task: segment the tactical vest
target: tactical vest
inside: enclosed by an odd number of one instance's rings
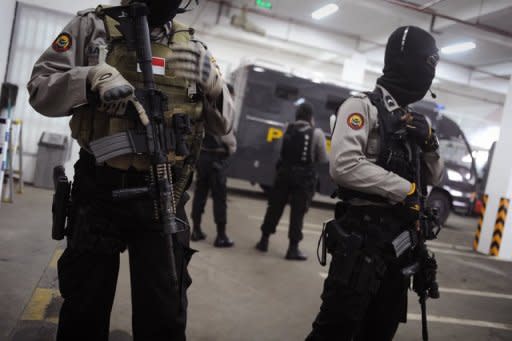
[[[380,151],[377,159],[376,164],[386,170],[394,173],[411,182],[414,182],[415,175],[413,151],[407,138],[405,123],[401,119],[405,113],[402,107],[390,112],[385,105],[382,93],[379,88],[374,91],[366,93],[372,104],[377,108],[378,112],[380,147]],[[379,196],[360,192],[340,187],[338,190],[338,194],[341,199],[348,200],[356,198],[378,202],[386,202],[384,198]]]
[[[172,117],[176,114],[184,114],[189,115],[191,122],[191,133],[185,138],[191,155],[198,154],[204,133],[202,118],[203,104],[196,96],[192,96],[189,90],[195,88],[186,80],[175,76],[167,60],[172,56],[172,44],[184,44],[192,40],[193,30],[173,21],[172,28],[173,32],[169,46],[154,42],[152,44],[153,57],[165,61],[165,74],[155,74],[154,78],[158,90],[162,91],[169,98],[168,107],[165,112],[166,124],[172,127]],[[88,150],[89,143],[95,140],[134,128],[137,122],[125,116],[121,117],[110,116],[105,113],[97,111],[90,106],[84,106],[74,112],[70,124],[72,135],[82,147]],[[120,72],[124,78],[136,88],[143,88],[143,75],[138,70],[135,51],[129,50],[120,32],[116,27],[118,22],[108,16],[103,14],[100,6],[95,12],[104,19],[107,37],[108,51],[106,62]],[[139,170],[145,170],[149,168],[149,161],[147,155],[128,154],[116,157],[105,162],[112,167],[126,170],[132,166]],[[168,160],[171,164],[180,168],[184,167],[184,158],[176,156],[172,151],[168,156]]]
[[[281,161],[284,166],[311,166],[313,163],[312,157],[313,129],[311,126],[300,126],[296,124],[292,124],[288,126],[283,138],[283,144],[281,150]]]
[[[219,136],[215,136],[211,134],[207,133],[206,133],[203,141],[201,150],[206,152],[210,152],[222,154],[226,154],[228,153],[227,149]]]

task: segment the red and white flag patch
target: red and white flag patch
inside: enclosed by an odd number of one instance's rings
[[[166,61],[164,58],[156,57],[152,57],[152,62],[153,74],[158,75],[165,75],[165,71]],[[137,66],[137,70],[138,72],[142,72],[138,63]]]

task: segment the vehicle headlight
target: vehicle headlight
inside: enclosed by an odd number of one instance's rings
[[[448,169],[447,172],[448,179],[451,181],[457,182],[461,182],[463,181],[463,177],[460,173],[453,170]]]

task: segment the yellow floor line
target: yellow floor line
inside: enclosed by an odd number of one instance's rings
[[[40,321],[45,320],[45,314],[48,307],[54,298],[59,296],[59,291],[55,289],[36,288],[32,297],[25,310],[22,315],[21,320],[30,321]]]
[[[64,251],[65,250],[57,248],[54,253],[50,262],[48,266],[50,268],[57,269],[57,264],[58,260],[61,256]]]

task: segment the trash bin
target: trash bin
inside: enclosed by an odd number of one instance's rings
[[[34,178],[34,186],[42,188],[52,189],[54,188],[53,179],[53,168],[58,165],[63,165],[68,160],[70,155],[71,141],[68,136],[49,132],[43,132],[38,144],[38,150]]]

